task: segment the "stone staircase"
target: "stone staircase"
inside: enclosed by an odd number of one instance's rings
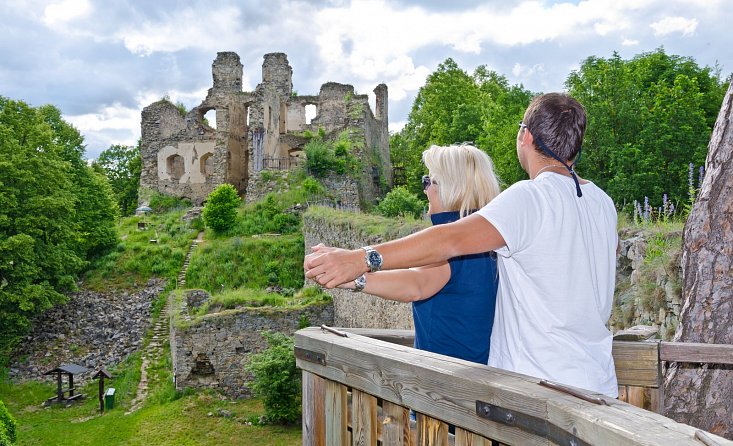
[[[162,355],[165,342],[169,342],[170,324],[169,303],[167,299],[153,327],[153,334],[151,340],[146,346],[142,356],[141,375],[135,398],[132,400],[130,408],[124,415],[128,415],[136,411],[141,408],[147,396],[149,387],[153,384],[157,384],[148,377],[148,371],[151,363],[157,363]],[[193,240],[186,255],[182,268],[177,278],[177,288],[185,288],[186,282],[185,278],[192,254],[194,250],[203,240],[203,232],[200,232],[195,240]]]

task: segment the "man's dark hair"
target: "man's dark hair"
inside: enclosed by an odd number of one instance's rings
[[[535,139],[540,138],[547,148],[556,154],[561,160],[566,161],[573,160],[580,150],[586,126],[586,114],[582,105],[569,95],[560,93],[548,93],[534,98],[525,112],[524,123]],[[538,151],[547,156],[540,148],[539,144],[535,144]]]

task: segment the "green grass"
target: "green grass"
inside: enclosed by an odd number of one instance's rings
[[[243,288],[226,291],[212,295],[208,301],[198,308],[188,308],[188,312],[194,319],[209,314],[241,308],[280,307],[296,308],[314,304],[322,304],[330,302],[332,297],[318,288],[313,286],[304,288],[290,296],[255,289]],[[184,295],[184,290],[174,290],[173,295],[173,308],[180,307],[180,302]]]
[[[117,247],[111,252],[94,262],[84,277],[85,287],[94,290],[131,288],[146,282],[150,277],[159,277],[173,281],[181,267],[191,242],[197,236],[197,231],[181,219],[184,211],[179,210],[160,215],[140,216],[127,217],[121,220],[118,229],[121,239]],[[146,222],[146,229],[142,230],[138,229],[138,222]]]
[[[352,227],[361,232],[364,237],[379,237],[383,240],[387,241],[406,236],[430,226],[430,222],[407,217],[391,218],[370,214],[340,211],[326,207],[316,206],[308,208],[304,216],[305,219],[326,221],[333,226],[337,226]]]
[[[175,400],[160,404],[149,404],[130,415],[125,415],[125,398],[116,399],[116,407],[100,416],[98,411],[97,386],[96,381],[83,390],[90,396],[87,400],[67,408],[60,407],[42,408],[40,403],[54,393],[54,385],[50,383],[0,384],[0,396],[18,422],[18,446],[33,445],[45,446],[62,445],[222,445],[226,444],[286,446],[302,444],[300,426],[271,426],[247,425],[265,413],[260,400],[226,400],[211,392],[190,393]],[[220,416],[220,410],[231,411],[232,417]],[[111,385],[117,385],[117,380],[113,380]]]
[[[186,278],[187,287],[217,292],[223,289],[234,289],[245,288],[263,289],[276,284],[283,288],[299,289],[303,286],[304,278],[302,263],[304,254],[303,237],[301,233],[281,236],[266,236],[246,238],[238,237],[223,239],[208,240],[193,252]]]
[[[141,356],[137,352],[111,371],[114,379],[105,381],[105,387],[115,387],[115,408],[99,415],[98,381],[87,383],[81,390],[88,398],[67,408],[55,406],[44,409],[40,404],[55,393],[55,383],[51,381],[14,384],[0,381],[0,399],[5,403],[18,424],[18,446],[33,445],[51,446],[56,445],[213,445],[234,444],[246,446],[288,446],[301,444],[301,426],[258,425],[257,420],[266,413],[260,400],[230,400],[210,391],[191,391],[177,392],[173,386],[171,377],[170,348],[166,341],[161,357],[148,368],[149,393],[142,408],[129,415],[124,415],[135,396],[140,378]],[[224,416],[222,411],[228,411],[231,415]],[[149,334],[146,343],[150,341]]]

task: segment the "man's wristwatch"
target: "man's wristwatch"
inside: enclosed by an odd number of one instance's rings
[[[361,248],[365,251],[365,260],[366,264],[369,269],[369,272],[376,272],[380,270],[382,265],[383,260],[380,253],[370,246],[365,246]]]
[[[358,277],[354,280],[354,283],[355,287],[350,291],[354,292],[358,292],[362,291],[365,287],[366,283],[366,276],[367,275],[363,274],[362,275]]]

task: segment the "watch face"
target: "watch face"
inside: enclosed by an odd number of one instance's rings
[[[368,254],[368,264],[374,267],[378,267],[381,266],[382,260],[382,258],[380,254],[376,251],[370,251]]]

